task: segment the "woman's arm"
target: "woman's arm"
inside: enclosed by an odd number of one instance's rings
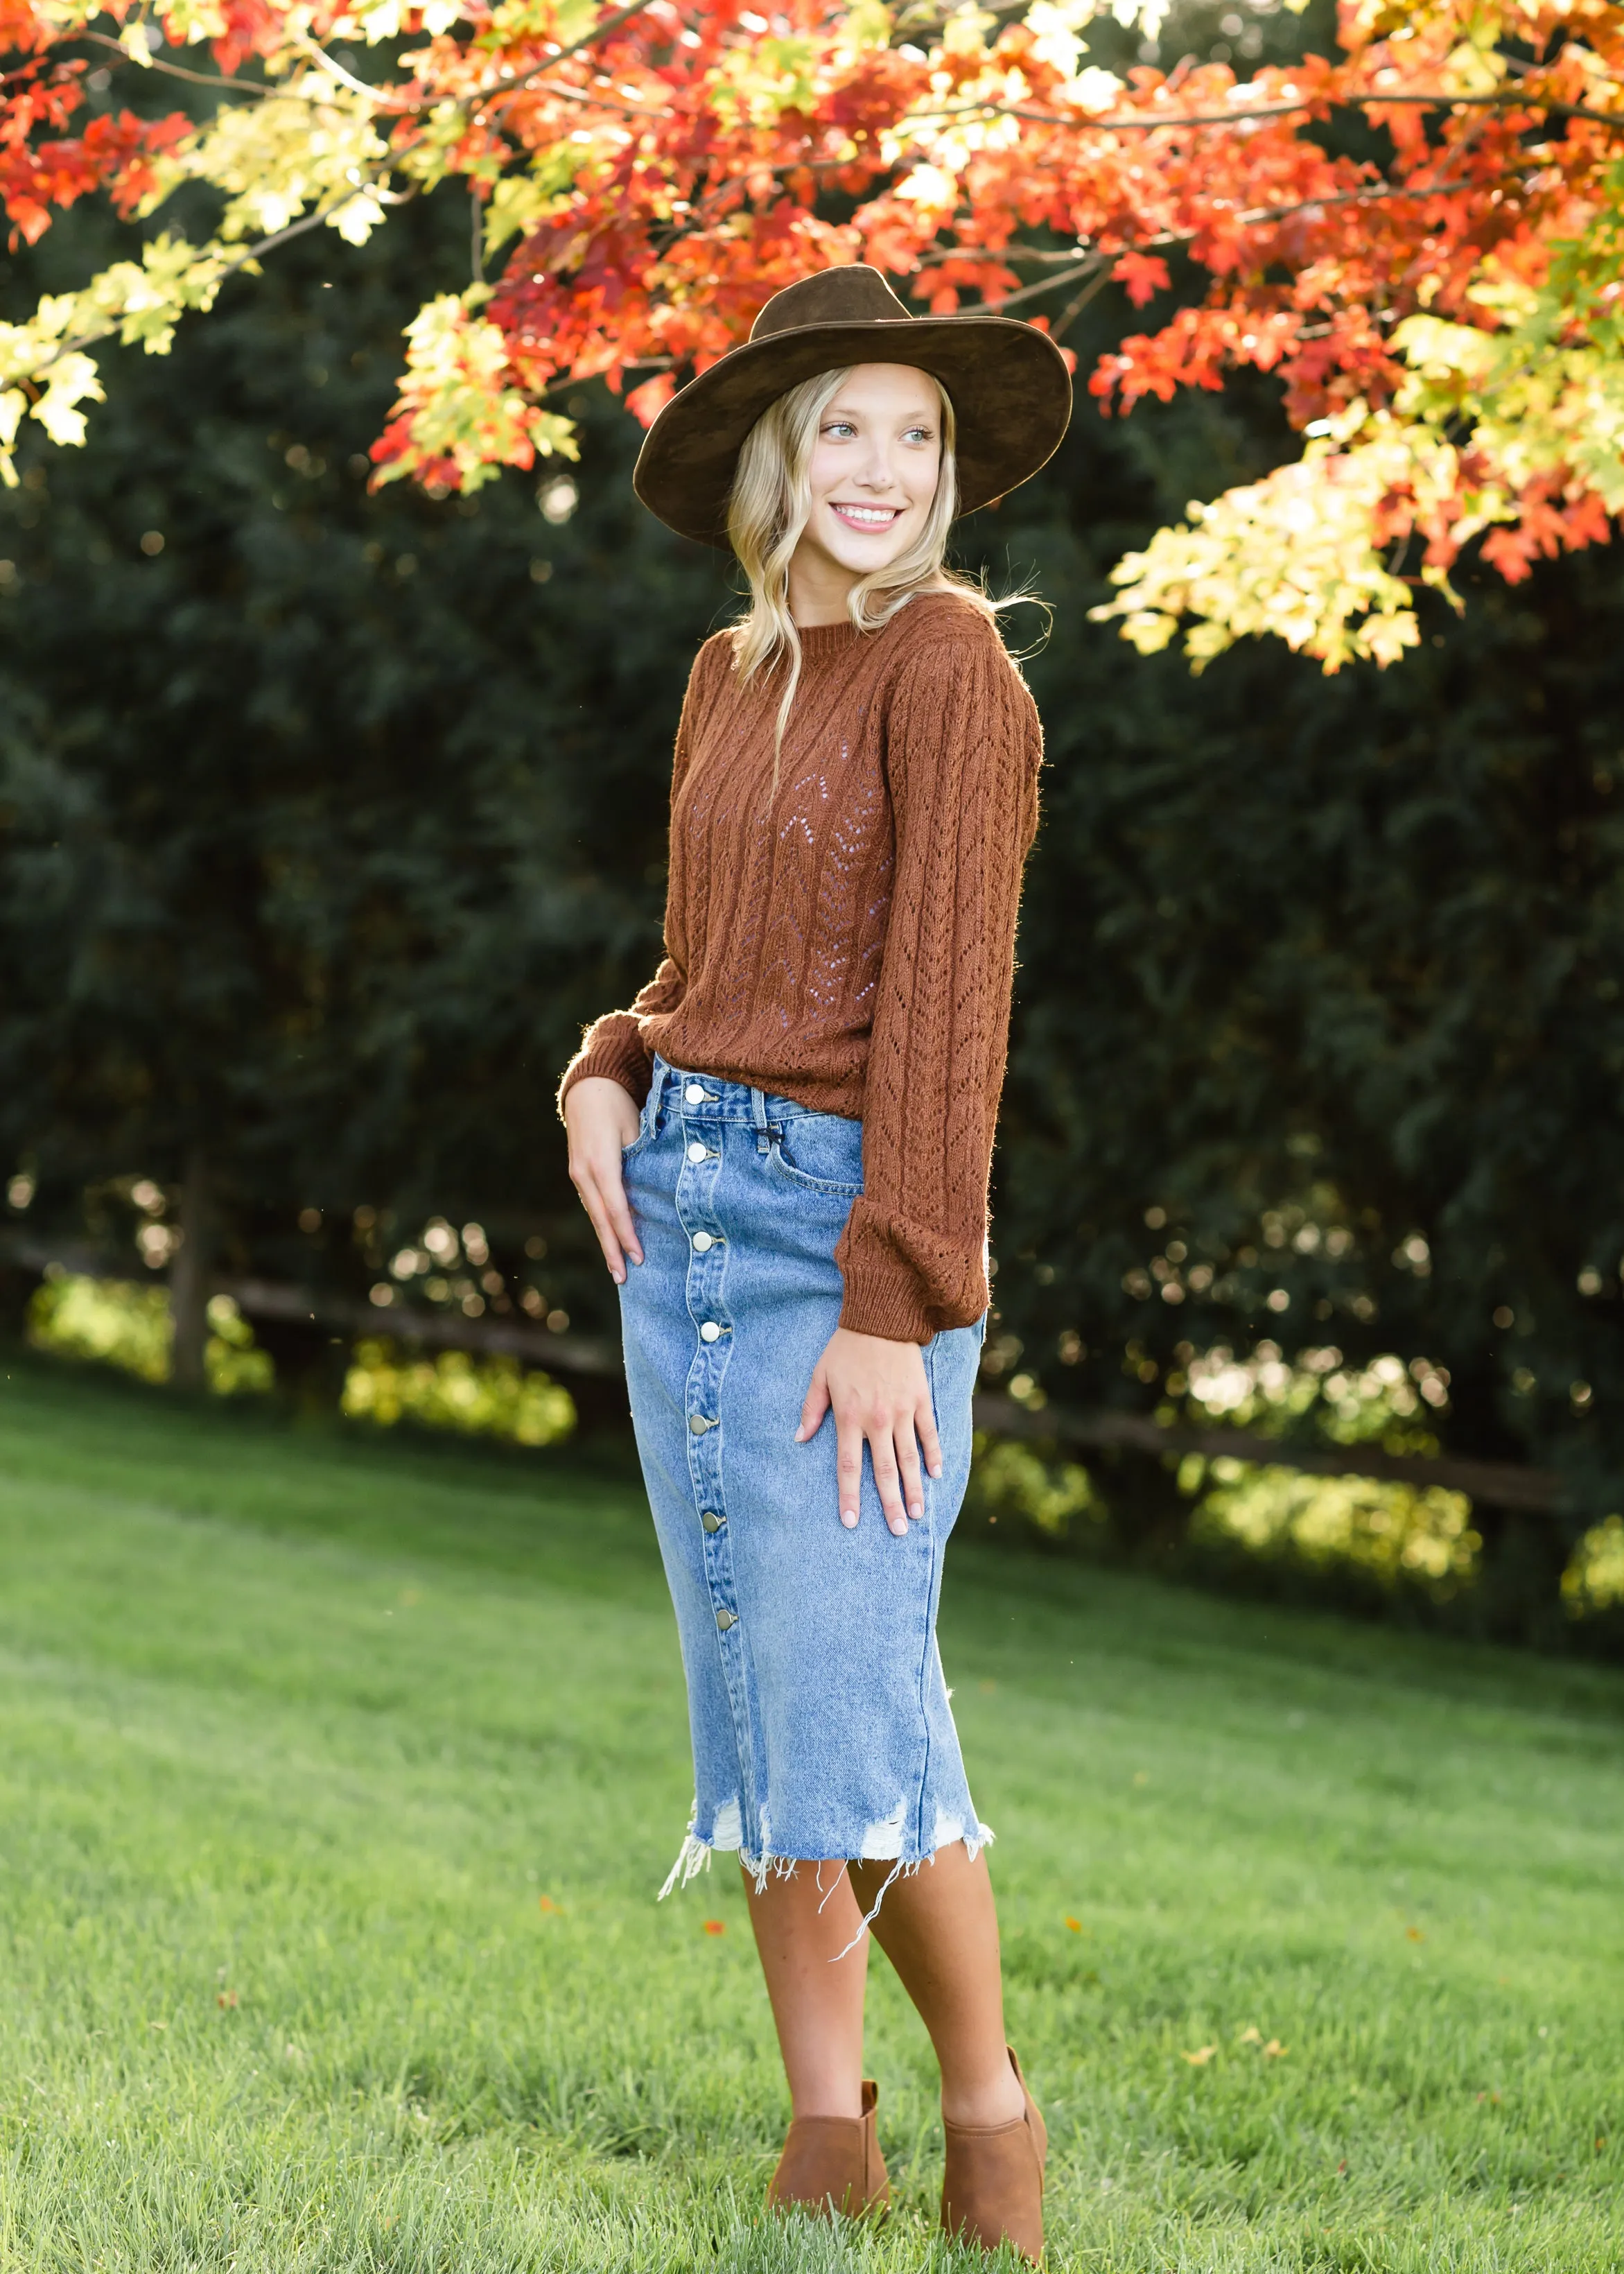
[[[652,1081],[652,1058],[643,1039],[643,1020],[677,1009],[687,990],[687,957],[679,862],[673,857],[669,865],[664,936],[665,953],[655,975],[626,1010],[609,1013],[589,1028],[558,1088],[558,1108],[568,1133],[570,1177],[592,1224],[610,1273],[619,1285],[624,1282],[628,1260],[639,1265],[643,1259],[621,1175],[621,1154],[635,1137],[640,1110]],[[673,755],[673,802],[692,759],[709,644],[696,659],[687,689]]]
[[[840,1521],[856,1525],[865,1441],[887,1525],[897,1535],[924,1512],[920,1455],[933,1478],[942,1473],[939,1448],[921,1345],[941,1328],[973,1323],[986,1306],[987,1180],[1005,1053],[1020,872],[1035,829],[1041,734],[1032,704],[989,626],[922,649],[904,669],[887,715],[887,762],[896,827],[895,884],[871,1035],[863,1117],[865,1183],[837,1253],[846,1282],[841,1323],[815,1368],[797,1436],[804,1442],[832,1409],[837,1430]]]
[[[921,1344],[942,1329],[973,1323],[986,1308],[987,1184],[1005,1063],[1020,876],[1036,827],[1041,731],[1031,699],[989,624],[929,644],[908,659],[893,692],[887,719],[887,763],[896,831],[894,887],[871,1032],[863,1113],[865,1182],[837,1254],[846,1279],[843,1328]]]
[[[591,1223],[611,1275],[618,1285],[624,1283],[628,1261],[641,1265],[643,1254],[625,1190],[621,1165],[623,1153],[638,1134],[639,1113],[624,1087],[616,1080],[585,1073],[571,1084],[563,1114],[568,1136],[568,1173]]]

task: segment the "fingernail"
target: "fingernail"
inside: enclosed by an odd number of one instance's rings
[[[858,1516],[856,1511],[850,1510],[842,1510],[840,1517],[841,1524],[846,1528],[855,1528],[858,1523]]]
[[[940,1480],[943,1473],[942,1465],[939,1462],[930,1465],[929,1472],[933,1480]]]
[[[797,1427],[794,1433],[794,1441],[798,1443],[803,1442],[805,1437],[805,1432],[804,1426]]]
[[[612,1269],[612,1277],[617,1285],[624,1284],[624,1273],[621,1269]]]
[[[917,1521],[922,1519],[922,1504],[915,1503],[910,1505],[909,1514],[914,1520]]]

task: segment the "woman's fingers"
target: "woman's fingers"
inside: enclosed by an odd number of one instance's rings
[[[630,1205],[627,1196],[618,1152],[600,1178],[600,1188],[604,1191],[608,1220],[620,1246],[633,1263],[640,1266],[644,1260]]]
[[[895,1537],[906,1535],[909,1520],[921,1520],[924,1513],[924,1494],[914,1413],[883,1418],[837,1407],[838,1478],[841,1522],[850,1529],[859,1521],[863,1447],[866,1441],[876,1487],[887,1528]],[[809,1391],[797,1439],[808,1437],[831,1401],[820,1369]]]
[[[921,1457],[932,1475],[940,1475],[942,1464],[924,1365],[919,1345],[837,1327],[819,1360],[803,1407],[798,1439],[804,1442],[832,1406],[836,1424],[838,1507],[842,1524],[853,1528],[860,1521],[864,1442],[887,1527],[896,1536],[906,1536],[910,1519],[921,1520],[926,1504]]]
[[[588,1156],[571,1162],[570,1176],[598,1239],[607,1267],[617,1284],[624,1284],[628,1255],[634,1263],[642,1264],[643,1254],[620,1171],[617,1153],[602,1156]]]
[[[907,1515],[900,1488],[892,1426],[889,1422],[882,1426],[871,1426],[868,1436],[870,1458],[883,1512],[889,1530],[898,1537],[906,1532]]]
[[[619,1083],[602,1077],[587,1077],[572,1086],[565,1103],[565,1117],[569,1136],[569,1176],[589,1216],[609,1269],[617,1284],[624,1284],[628,1258],[640,1265],[643,1259],[633,1215],[626,1194],[621,1166],[624,1148],[635,1139],[638,1124],[632,1099]]]
[[[921,1519],[924,1512],[923,1492],[915,1434],[914,1417],[911,1414],[904,1417],[894,1431],[895,1457],[901,1494],[906,1504],[907,1516],[914,1520]]]
[[[625,1283],[626,1267],[621,1240],[600,1188],[589,1170],[571,1173],[580,1198],[599,1242],[607,1268],[617,1284]]]
[[[836,1409],[838,1496],[841,1524],[847,1528],[855,1528],[859,1519],[864,1434],[861,1421],[855,1415]]]
[[[815,1369],[803,1405],[800,1424],[795,1434],[795,1442],[805,1442],[816,1434],[830,1406],[831,1401],[824,1366],[821,1359]]]
[[[921,1400],[913,1418],[913,1424],[929,1474],[934,1480],[939,1480],[943,1473],[943,1461],[933,1408],[928,1395]]]

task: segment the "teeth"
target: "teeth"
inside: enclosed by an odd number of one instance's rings
[[[867,523],[877,527],[887,525],[897,517],[898,508],[865,508],[844,505],[836,508],[846,518]]]

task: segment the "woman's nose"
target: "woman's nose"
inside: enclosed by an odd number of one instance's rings
[[[896,479],[885,452],[876,445],[868,454],[856,478],[858,484],[866,488],[877,491],[891,489],[896,486]]]

